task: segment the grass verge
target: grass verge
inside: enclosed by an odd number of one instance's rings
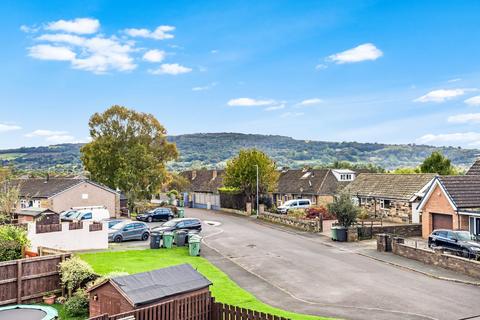
[[[224,273],[206,259],[201,257],[189,257],[187,248],[173,248],[166,250],[153,250],[109,251],[96,253],[80,254],[80,257],[91,265],[96,272],[100,274],[106,274],[115,271],[122,271],[130,274],[137,273],[184,263],[189,263],[212,282],[211,291],[216,300],[225,303],[297,320],[314,320],[328,319],[321,317],[299,314],[286,311],[270,306],[260,301],[254,296],[239,286]]]

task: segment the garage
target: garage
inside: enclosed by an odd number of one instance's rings
[[[432,213],[432,222],[433,230],[438,229],[453,229],[453,225],[452,216],[447,214],[444,214]]]

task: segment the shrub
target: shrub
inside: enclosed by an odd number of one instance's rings
[[[124,276],[130,274],[128,272],[120,271],[115,271],[111,272],[98,278],[91,282],[90,286],[94,286],[106,280],[106,279],[110,279],[114,277]]]
[[[358,216],[359,219],[364,220],[368,219],[370,216],[368,210],[365,208],[361,208],[359,213]]]
[[[300,219],[304,219],[306,214],[305,210],[301,209],[293,209],[288,211],[288,216],[293,218]]]
[[[315,207],[311,207],[307,209],[306,210],[306,218],[309,219],[314,219],[320,217],[324,220],[331,220],[335,219],[335,216],[331,213],[330,213],[326,207],[322,206],[319,206]]]
[[[351,195],[345,192],[342,192],[334,198],[333,203],[328,204],[328,210],[333,214],[334,214],[338,221],[339,225],[340,225],[346,228],[350,227],[356,220],[358,214],[360,210],[353,202],[351,198]]]
[[[87,316],[89,311],[89,304],[88,295],[86,291],[82,289],[78,289],[72,297],[67,300],[64,306],[66,313],[70,316],[74,317],[78,317]]]
[[[64,286],[71,292],[79,288],[83,285],[92,280],[96,278],[96,276],[91,266],[86,262],[82,260],[78,257],[73,257],[61,263],[60,264],[60,269],[61,281]]]
[[[167,196],[171,199],[178,199],[179,197],[179,192],[176,190],[174,189],[167,192]]]
[[[23,228],[17,226],[11,225],[4,225],[0,227],[0,261],[6,261],[11,260],[18,259],[22,258],[22,251],[23,247],[28,246],[29,242],[27,235],[27,231]]]

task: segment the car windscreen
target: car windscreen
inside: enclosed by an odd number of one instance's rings
[[[172,227],[174,226],[179,222],[177,221],[172,220],[165,222],[162,226],[168,227]]]
[[[68,218],[76,216],[78,213],[78,212],[73,210],[71,211],[65,212],[63,215],[63,217],[67,217]]]
[[[296,200],[288,200],[290,201],[286,201],[283,205],[284,206],[290,206],[296,203]]]
[[[471,234],[467,231],[463,232],[457,232],[456,235],[458,240],[463,241],[468,241],[472,240],[472,238]]]

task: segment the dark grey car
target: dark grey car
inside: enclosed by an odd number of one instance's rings
[[[121,242],[127,240],[142,240],[144,241],[148,239],[150,234],[149,229],[146,223],[142,222],[132,221],[126,221],[113,225],[109,230],[108,238],[109,242]]]

